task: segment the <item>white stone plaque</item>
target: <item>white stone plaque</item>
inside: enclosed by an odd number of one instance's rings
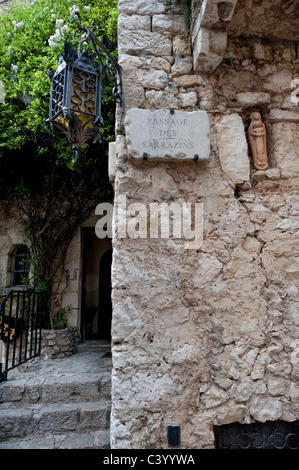
[[[129,153],[134,159],[157,160],[208,160],[210,153],[210,143],[209,134],[210,130],[208,114],[204,111],[197,111],[189,112],[173,110],[157,110],[153,111],[140,109],[132,109],[128,111],[125,122],[126,138]]]

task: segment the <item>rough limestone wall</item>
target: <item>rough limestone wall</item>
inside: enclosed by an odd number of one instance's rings
[[[13,266],[12,254],[16,245],[25,245],[24,228],[18,221],[18,210],[16,205],[7,200],[2,199],[0,206],[0,218],[1,222],[0,237],[0,293],[8,293],[9,289],[11,286],[11,274]]]
[[[299,418],[299,319],[298,310],[299,266],[298,243],[299,211],[298,174],[298,114],[290,101],[290,79],[298,72],[294,44],[282,50],[277,42],[270,59],[268,46],[255,38],[245,54],[246,45],[239,48],[241,39],[228,39],[228,47],[223,62],[216,71],[208,75],[194,71],[190,41],[185,34],[182,12],[178,6],[168,8],[163,1],[119,0],[119,54],[124,76],[126,108],[208,110],[211,128],[211,154],[209,162],[133,164],[129,157],[124,136],[117,136],[116,154],[115,198],[126,195],[128,204],[170,201],[204,203],[204,242],[200,250],[186,250],[180,240],[118,239],[115,233],[112,278],[114,309],[112,327],[113,355],[111,435],[111,448],[167,448],[166,427],[171,424],[181,425],[181,448],[214,448],[213,426],[227,423],[261,421],[281,419],[291,421]],[[270,167],[267,171],[255,172],[246,137],[250,114],[254,110],[260,111],[267,126]]]

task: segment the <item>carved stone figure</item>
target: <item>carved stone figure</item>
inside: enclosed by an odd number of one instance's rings
[[[263,170],[268,168],[267,146],[266,137],[266,128],[263,122],[262,122],[260,113],[254,112],[251,116],[251,123],[248,130],[248,135],[255,168],[258,170]]]

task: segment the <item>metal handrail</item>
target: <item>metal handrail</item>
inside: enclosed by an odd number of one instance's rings
[[[0,357],[0,383],[7,380],[7,373],[12,369],[40,355],[41,351],[41,330],[46,326],[48,321],[47,296],[45,293],[37,292],[33,290],[19,290],[17,291],[12,289],[3,298],[0,305],[0,338],[2,349],[5,353],[4,362],[2,357]]]

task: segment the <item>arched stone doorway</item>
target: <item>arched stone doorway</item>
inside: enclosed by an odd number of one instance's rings
[[[94,228],[84,228],[82,231],[83,253],[82,287],[81,306],[81,340],[111,340],[111,323],[112,313],[111,290],[111,274],[112,252],[111,240],[107,238],[103,239],[97,239]]]

